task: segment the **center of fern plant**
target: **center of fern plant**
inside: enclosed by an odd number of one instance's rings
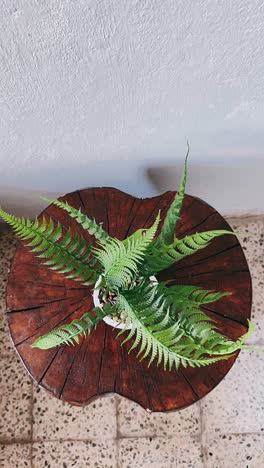
[[[187,173],[187,152],[180,188],[168,210],[160,228],[160,212],[150,228],[141,228],[124,240],[113,238],[95,220],[90,218],[79,209],[59,200],[51,201],[55,206],[67,212],[69,216],[94,238],[95,243],[88,245],[83,235],[74,233],[70,228],[66,229],[57,221],[51,217],[39,217],[33,221],[11,215],[0,209],[0,217],[14,228],[15,233],[42,263],[46,267],[87,287],[87,293],[91,293],[100,278],[99,292],[100,304],[89,310],[83,315],[69,323],[64,323],[48,333],[41,336],[38,328],[33,338],[32,347],[44,350],[57,346],[78,344],[81,337],[85,339],[90,332],[107,316],[116,317],[117,321],[122,321],[124,326],[116,335],[117,339],[122,336],[121,345],[127,343],[128,352],[136,350],[139,360],[148,359],[148,364],[163,365],[165,370],[174,368],[204,366],[209,365],[219,360],[227,359],[240,349],[255,349],[244,344],[253,330],[253,324],[249,321],[248,331],[235,341],[225,336],[203,309],[204,304],[215,302],[230,294],[230,291],[217,292],[188,285],[179,285],[161,281],[154,284],[150,278],[178,261],[207,247],[214,238],[225,235],[240,235],[231,231],[217,230],[195,233],[181,238],[177,238],[176,229],[183,205]]]
[[[111,306],[112,313],[108,315],[114,323],[108,321],[106,316],[104,320],[110,325],[114,326],[118,328],[124,328],[125,325],[128,325],[128,328],[131,328],[130,322],[125,310],[119,311],[117,305],[118,298],[119,294],[118,291],[109,290],[106,283],[104,281],[103,277],[100,277],[95,285],[95,288],[93,292],[93,296],[94,304],[102,308],[107,304]],[[131,290],[140,284],[143,278],[137,276],[132,279],[127,288]],[[155,276],[151,276],[149,279],[151,285],[153,286],[158,283]]]
[[[112,312],[109,316],[115,323],[116,326],[121,325],[119,324],[125,325],[128,320],[126,317],[125,309],[124,311],[120,311],[115,307],[118,299],[118,294],[115,292],[111,291],[107,291],[107,289],[105,288],[101,288],[99,292],[99,298],[100,306],[103,308],[106,303],[110,304]]]

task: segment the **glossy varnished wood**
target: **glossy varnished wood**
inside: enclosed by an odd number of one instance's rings
[[[15,348],[32,377],[50,393],[72,404],[81,405],[87,404],[94,398],[108,392],[115,392],[137,402],[145,408],[154,411],[170,411],[188,406],[212,390],[222,379],[233,365],[235,358],[203,368],[167,372],[154,364],[148,369],[146,361],[138,362],[135,353],[127,354],[128,343],[122,347],[115,337],[117,332],[103,322],[85,339],[81,338],[79,346],[66,346],[45,351],[30,348],[31,343],[39,336],[62,324],[79,317],[93,307],[92,290],[49,270],[19,242],[9,275],[7,291],[7,310],[9,327]],[[233,294],[205,307],[205,311],[215,319],[221,329],[231,338],[235,339],[245,332],[251,308],[251,279],[246,260],[237,238],[233,236],[224,236],[214,240],[207,248],[177,263],[158,275],[159,279],[173,279],[175,284],[191,284],[221,291],[229,291]],[[139,228],[148,227],[153,223],[159,209],[164,216],[175,194],[168,192],[160,196],[147,199],[140,199],[111,188],[95,188],[74,192],[61,198],[72,205],[83,210],[89,216],[101,222],[110,235],[123,239]],[[214,229],[231,229],[223,217],[202,200],[186,195],[181,216],[176,232],[179,237],[199,231]],[[82,232],[89,243],[94,240],[66,213],[52,204],[42,213],[62,222],[65,231],[69,225],[76,232]]]

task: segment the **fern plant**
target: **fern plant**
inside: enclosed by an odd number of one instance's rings
[[[150,366],[154,361],[165,369],[206,366],[220,360],[229,358],[237,351],[243,349],[254,349],[244,343],[253,331],[253,325],[250,321],[248,331],[236,341],[232,341],[218,330],[214,322],[202,309],[202,305],[220,300],[230,293],[212,291],[188,285],[170,285],[170,282],[153,282],[153,276],[176,262],[205,248],[218,236],[238,234],[227,230],[215,230],[197,233],[178,239],[175,234],[176,224],[180,217],[185,191],[187,172],[188,147],[180,189],[172,202],[163,221],[159,236],[157,232],[160,221],[160,212],[149,229],[140,229],[124,240],[113,238],[104,230],[102,226],[81,211],[59,200],[51,201],[57,206],[68,213],[82,228],[95,238],[96,245],[88,245],[82,235],[73,233],[71,229],[65,230],[59,222],[47,217],[37,218],[33,221],[11,215],[0,209],[0,217],[14,228],[15,233],[35,255],[40,258],[46,267],[83,284],[97,289],[101,301],[100,306],[87,311],[81,318],[65,324],[33,341],[32,347],[44,350],[57,346],[78,344],[80,337],[88,335],[97,324],[107,316],[115,317],[118,325],[122,324],[122,328],[117,335],[122,344],[129,342],[129,352],[135,350],[139,359],[147,359]],[[91,288],[86,293],[91,293]]]

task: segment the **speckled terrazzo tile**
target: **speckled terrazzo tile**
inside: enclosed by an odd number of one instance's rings
[[[163,437],[147,438],[140,438],[120,439],[118,443],[119,449],[119,464],[120,468],[172,468],[181,467],[202,468],[203,464],[200,443],[197,438],[192,438],[187,436],[185,437],[171,438],[171,439]]]
[[[118,417],[119,433],[121,437],[139,437],[166,436],[169,434],[197,434],[200,430],[199,418],[200,412],[199,404],[195,404],[181,411],[169,413],[148,413],[139,405],[125,398],[117,397],[118,405]]]
[[[30,439],[31,429],[31,396],[32,392],[31,387],[32,383],[26,371],[21,363],[18,359],[13,351],[9,356],[2,357],[0,360],[0,412],[1,416],[0,421],[0,441],[2,443],[16,439],[17,442],[22,440],[26,441]]]
[[[231,226],[234,231],[250,233],[255,234],[252,236],[244,237],[239,235],[239,241],[241,244],[246,257],[250,267],[253,266],[253,262],[257,259],[263,258],[264,252],[264,217],[244,217],[240,218],[226,219]]]
[[[33,447],[32,468],[66,468],[70,467],[83,468],[91,467],[94,468],[117,468],[117,449],[115,440],[102,441],[104,442],[94,441],[70,441],[33,443]]]
[[[264,219],[256,217],[254,218],[244,218],[228,220],[234,230],[237,230],[241,232],[251,232],[256,235],[251,237],[239,238],[248,262],[252,278],[253,294],[252,314],[251,317],[255,327],[254,334],[249,339],[248,343],[258,343],[262,342],[264,345]]]
[[[0,297],[0,360],[2,356],[7,356],[14,352],[14,347],[10,336],[7,322],[5,301],[4,299]]]
[[[44,390],[34,384],[33,425],[33,440],[48,439],[65,439],[69,438],[74,439],[108,439],[116,437],[117,430],[116,427],[116,408],[115,395],[102,397],[82,408],[72,406],[50,395]]]
[[[264,431],[264,375],[263,371],[264,363],[264,354],[245,350],[240,355],[233,367],[221,383],[208,395],[201,400],[204,432],[213,434],[218,434],[252,432]]]
[[[5,313],[6,309],[5,296],[7,283],[8,273],[15,250],[16,241],[11,231],[6,229],[5,226],[1,226],[0,233],[0,357],[4,355],[8,355],[12,351],[13,347],[8,331],[7,320]]]
[[[207,447],[205,461],[205,468],[260,468],[264,467],[264,433],[262,434],[226,434],[219,436],[209,437],[207,440]]]
[[[31,467],[30,457],[31,449],[30,444],[12,444],[8,445],[0,445],[0,468],[27,468]]]
[[[8,273],[15,251],[16,245],[16,240],[11,230],[6,229],[0,233],[0,296],[1,298],[5,297],[5,293],[7,281]]]
[[[186,436],[180,438],[177,442],[177,468],[204,468],[203,459],[202,449],[201,448],[200,437],[184,437]]]
[[[249,339],[248,343],[260,343],[264,344],[264,258],[262,263],[258,262],[251,268],[252,281],[253,287],[253,301],[251,319],[255,325],[254,333]]]

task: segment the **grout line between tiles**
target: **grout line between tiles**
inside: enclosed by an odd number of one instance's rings
[[[237,221],[238,220],[249,220],[247,219],[256,220],[263,220],[264,222],[264,214],[247,214],[245,215],[223,215],[224,218],[229,221],[233,220]]]
[[[61,438],[55,439],[53,438],[49,439],[49,438],[45,439],[41,438],[32,440],[32,444],[39,443],[47,443],[78,442],[94,442],[94,443],[102,441],[102,436],[95,438],[92,437],[88,438]],[[172,436],[168,435],[160,435],[156,434],[154,435],[130,436],[122,436],[117,439],[116,437],[110,438],[104,438],[104,440],[109,441],[118,441],[129,439],[127,440],[150,439],[158,439],[173,440],[178,434]],[[24,439],[13,439],[10,441],[0,441],[0,445],[24,445],[31,444],[31,441]],[[197,434],[190,434],[189,437],[193,440],[197,440],[198,437]],[[257,434],[260,432],[247,433],[250,434]],[[177,437],[184,438],[183,434]],[[242,435],[247,434],[245,433],[241,433]]]
[[[13,439],[10,441],[0,441],[0,445],[3,446],[20,445],[29,445],[32,443],[28,440],[24,439]]]
[[[31,423],[30,432],[30,467],[33,468],[33,432],[34,428],[33,419],[34,399],[34,393],[33,380],[31,383],[31,397],[30,416],[30,425]]]
[[[116,418],[116,439],[119,439],[120,437],[120,426],[119,409],[119,399],[117,395],[115,396]]]
[[[74,443],[75,442],[101,442],[101,437],[96,438],[70,438],[48,439],[36,439],[31,441],[24,439],[15,439],[11,441],[4,441],[0,442],[0,446],[25,445],[56,443],[70,442]],[[151,435],[153,436],[129,436],[117,438],[112,438],[106,439],[117,443],[122,440],[128,440],[151,439],[151,440],[160,439],[172,440],[176,437],[175,433],[173,436]],[[202,453],[206,453],[207,449],[206,444],[206,432],[204,429],[203,415],[203,411],[200,406],[200,419],[202,422],[202,431],[198,434],[189,434],[190,439],[198,441],[202,439]],[[259,431],[245,432],[223,432],[223,434],[233,436],[245,436],[264,435],[263,431]],[[184,434],[177,437],[184,440],[185,436]]]
[[[264,348],[264,340],[261,338],[257,340],[253,340],[253,339],[247,342],[247,345],[258,346],[262,348],[263,346]],[[254,320],[253,321],[254,323]]]
[[[116,404],[116,468],[120,468],[119,449],[120,431],[120,427],[119,408],[119,403],[120,401],[118,396],[116,394],[115,398]]]
[[[115,459],[116,463],[116,465],[115,463],[116,468],[121,468],[119,457],[119,439],[115,439],[115,443],[116,455]]]
[[[32,444],[50,443],[77,442],[89,442],[98,443],[102,441],[102,437],[98,437],[97,439],[93,438],[78,438],[70,438],[50,439],[42,439],[44,438],[32,440]],[[16,440],[1,442],[0,441],[0,446],[25,445],[30,445],[31,443],[30,441],[22,439],[20,440],[18,439]],[[107,439],[103,439],[106,440],[115,441],[118,439],[114,438],[111,438]]]
[[[206,468],[207,466],[207,450],[205,426],[204,419],[203,408],[201,403],[199,400],[200,419],[200,439],[202,459],[203,467]]]

